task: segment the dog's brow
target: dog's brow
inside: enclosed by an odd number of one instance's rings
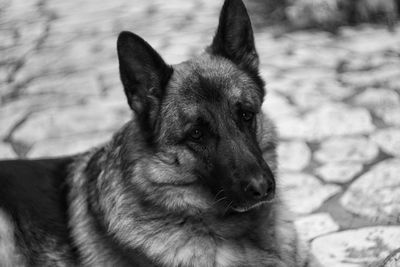
[[[189,118],[191,117],[195,117],[198,111],[198,107],[193,105],[186,104],[181,106],[180,111],[184,116]]]
[[[229,95],[233,98],[237,98],[237,99],[241,97],[242,93],[242,89],[241,88],[237,86],[233,86],[229,91]]]
[[[235,105],[238,103],[251,109],[257,109],[257,107],[261,105],[261,101],[262,101],[256,92],[256,91],[251,88],[242,89],[237,87],[233,90],[234,94],[230,94],[230,99],[231,105]]]

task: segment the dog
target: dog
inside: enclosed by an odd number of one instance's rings
[[[158,53],[140,37],[130,32],[121,32],[117,42],[120,76],[133,118],[105,144],[81,154],[60,158],[28,160],[9,160],[0,162],[0,266],[171,266],[182,267],[215,266],[220,267],[301,266],[297,246],[297,237],[290,215],[280,201],[276,188],[276,135],[272,121],[260,110],[265,94],[264,83],[259,74],[259,58],[256,51],[250,19],[242,0],[226,0],[223,5],[217,30],[212,42],[201,55],[174,66],[167,65]]]

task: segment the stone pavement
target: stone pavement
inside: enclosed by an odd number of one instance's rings
[[[381,27],[363,26],[356,28],[342,28],[336,37],[323,32],[302,31],[276,36],[266,28],[256,31],[257,45],[262,65],[262,74],[266,79],[268,92],[264,107],[276,121],[281,141],[279,152],[281,172],[279,185],[284,199],[297,215],[296,226],[310,249],[310,266],[374,266],[392,251],[400,247],[400,26],[394,34]],[[130,30],[139,34],[157,49],[169,63],[177,63],[200,52],[210,41],[216,26],[222,1],[142,0],[131,1],[123,0],[104,1],[100,4],[98,0],[67,1],[63,0],[0,0],[0,158],[55,156],[78,152],[105,141],[131,116],[118,77],[115,42],[120,30]]]

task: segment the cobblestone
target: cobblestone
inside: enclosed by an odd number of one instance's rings
[[[305,122],[308,127],[308,136],[309,140],[321,140],[328,137],[350,135],[371,133],[376,127],[372,124],[371,116],[366,109],[356,108],[351,108],[341,104],[327,104],[309,113],[305,118]]]
[[[9,159],[17,158],[17,156],[9,144],[1,143],[0,144],[0,158]]]
[[[267,95],[266,99],[264,102],[262,107],[265,112],[270,115],[273,119],[277,120],[281,118],[296,116],[298,112],[295,106],[290,104],[289,100],[284,97],[277,94],[272,93]]]
[[[306,139],[308,136],[309,129],[304,122],[303,118],[296,116],[292,116],[294,117],[286,117],[285,119],[277,120],[276,123],[277,128],[279,135],[282,139]]]
[[[395,65],[384,66],[373,70],[358,72],[353,72],[342,74],[341,79],[342,82],[349,86],[353,86],[361,88],[371,86],[376,86],[378,87],[387,85],[388,81],[400,75],[400,71],[397,64]]]
[[[353,94],[355,92],[350,88],[339,85],[337,81],[333,80],[317,80],[312,83],[305,84],[300,88],[296,90],[293,97],[293,101],[301,108],[306,109],[310,109],[319,107],[322,105],[331,103],[333,101],[339,101]]]
[[[400,261],[400,249],[398,249],[395,251],[390,255],[385,260],[382,266],[383,267],[397,267],[399,265]]]
[[[24,93],[28,96],[35,95],[54,95],[60,97],[67,95],[73,95],[86,97],[87,96],[96,96],[100,94],[99,87],[95,79],[87,75],[72,75],[74,76],[59,77],[58,79],[54,79],[54,77],[40,79],[40,78],[33,80]]]
[[[338,137],[330,139],[322,143],[320,149],[316,151],[314,155],[317,160],[324,163],[333,162],[363,162],[367,163],[373,161],[377,156],[379,151],[377,145],[364,137],[359,136],[357,137],[350,137],[338,138]]]
[[[342,67],[342,71],[349,73],[360,71],[366,71],[379,68],[387,64],[396,64],[400,63],[399,59],[395,57],[385,54],[385,52],[379,52],[377,53],[372,53],[368,55],[361,53],[352,53],[347,56],[349,57],[344,58],[343,60],[344,65]]]
[[[314,176],[302,173],[286,173],[281,176],[279,185],[282,189],[283,199],[288,205],[291,210],[299,214],[307,214],[312,212],[319,208],[326,200],[333,196],[341,191],[340,187],[335,185],[324,185],[316,178]]]
[[[400,99],[399,95],[395,92],[391,90],[383,89],[370,88],[361,94],[356,97],[355,102],[357,104],[368,108],[372,110],[378,110],[384,108],[390,108],[395,107],[400,105]]]
[[[325,182],[332,183],[347,183],[351,181],[354,177],[362,171],[363,165],[359,163],[345,162],[341,162],[339,163],[331,163],[325,164],[315,170],[316,174],[320,176]]]
[[[368,218],[377,222],[386,223],[400,223],[400,181],[399,177],[400,169],[400,159],[388,159],[379,163],[366,173],[354,181],[342,197],[340,202],[344,208],[355,214],[367,217]]]
[[[388,80],[387,83],[388,88],[389,88],[398,92],[400,92],[400,79],[399,77],[395,77],[395,78]]]
[[[280,167],[279,165],[280,170],[285,171],[300,171],[306,167],[309,164],[311,156],[311,152],[307,145],[303,142],[297,141],[293,141],[291,142],[281,142],[278,147],[277,154],[278,152],[278,162],[280,162]]]
[[[59,156],[70,155],[86,151],[96,146],[105,142],[110,139],[113,133],[111,132],[105,132],[99,133],[93,132],[95,133],[88,133],[85,135],[81,134],[77,136],[70,137],[67,139],[50,139],[39,141],[33,144],[30,148],[26,155],[28,158],[49,157]]]
[[[400,129],[398,128],[388,128],[386,129],[380,130],[373,134],[371,138],[374,142],[376,142],[383,151],[390,155],[400,157]]]
[[[332,267],[344,267],[367,266],[378,266],[378,262],[382,260],[389,255],[391,251],[399,247],[400,247],[400,227],[384,227],[378,226],[344,231],[323,236],[316,239],[312,242],[311,248],[311,252],[313,256],[311,267],[327,266]]]
[[[392,34],[384,28],[376,29],[366,27],[362,30],[358,30],[354,28],[347,27],[343,27],[342,32],[343,39],[336,44],[354,52],[367,59],[372,55],[381,55],[385,51],[393,49],[395,52],[400,42],[397,35]]]
[[[83,105],[78,108],[72,107],[59,110],[54,110],[54,113],[45,113],[43,112],[34,114],[30,120],[18,129],[13,135],[13,140],[24,141],[31,145],[37,142],[45,140],[60,139],[81,135],[85,135],[89,133],[95,133],[111,131],[120,127],[129,119],[130,111],[129,109],[120,103],[111,106],[100,102],[94,102],[88,105]]]
[[[398,107],[385,108],[379,109],[376,111],[378,117],[379,116],[387,125],[391,125],[400,126],[400,107],[396,106]]]
[[[339,227],[328,213],[317,213],[300,218],[295,221],[295,226],[301,238],[306,241],[310,241],[315,238],[319,236],[338,231]]]

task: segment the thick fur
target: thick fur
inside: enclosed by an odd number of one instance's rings
[[[258,60],[250,21],[243,3],[239,0],[225,0],[217,32],[211,45],[198,57],[171,67],[142,39],[133,33],[123,32],[117,41],[121,78],[133,117],[107,144],[82,154],[60,159],[0,161],[0,266],[207,266],[225,267],[244,266],[302,266],[297,250],[297,237],[287,210],[279,201],[279,192],[275,192],[276,160],[275,150],[276,138],[273,123],[260,111],[264,95],[264,83],[258,74]]]

